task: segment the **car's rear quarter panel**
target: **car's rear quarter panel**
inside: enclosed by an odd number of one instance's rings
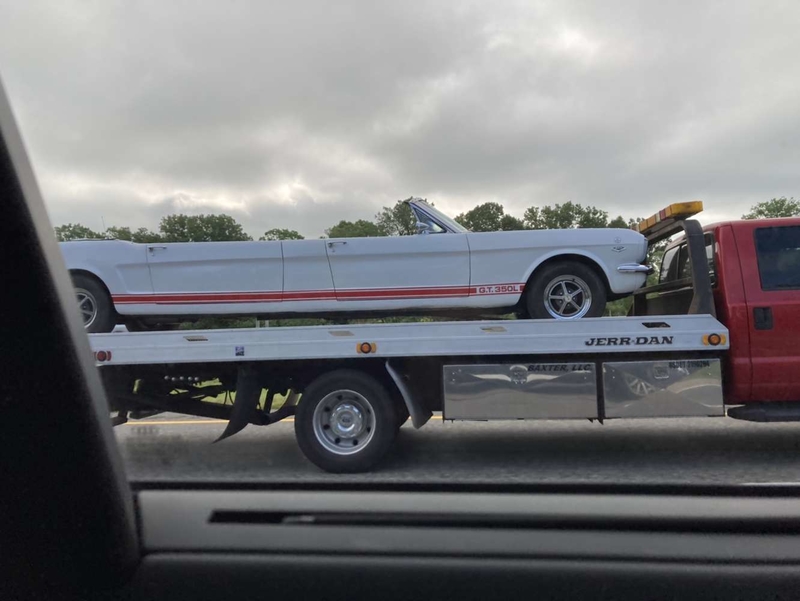
[[[94,275],[106,286],[112,295],[129,294],[152,294],[153,290],[146,255],[146,246],[118,240],[100,240],[96,241],[78,241],[62,242],[60,246],[67,269],[71,272],[81,271]]]

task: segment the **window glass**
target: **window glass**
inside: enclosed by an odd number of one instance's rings
[[[662,260],[661,270],[659,276],[659,283],[665,283],[675,278],[675,270],[677,263],[676,259],[678,254],[679,247],[675,247],[666,251]]]
[[[755,230],[755,237],[758,265],[762,289],[767,290],[790,289],[800,288],[800,226],[787,226],[783,227],[762,228]]]
[[[434,234],[446,233],[446,230],[432,219],[420,211],[417,215],[418,221],[425,224],[430,228],[429,233]]]
[[[691,263],[688,245],[684,244],[680,246],[676,279],[681,279],[691,277]]]
[[[682,279],[691,277],[692,273],[692,267],[687,245],[680,246],[677,274],[676,279]],[[705,235],[704,239],[705,243],[705,255],[711,281],[714,282],[716,277],[716,271],[714,257],[714,239],[711,233]]]

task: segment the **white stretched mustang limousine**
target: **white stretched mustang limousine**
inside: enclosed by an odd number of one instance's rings
[[[602,315],[607,300],[624,297],[644,285],[649,268],[643,264],[648,246],[643,235],[628,229],[588,229],[513,231],[472,233],[421,199],[408,200],[417,220],[417,236],[271,241],[136,244],[118,240],[80,240],[61,243],[61,249],[74,283],[78,302],[87,332],[109,332],[120,322],[132,329],[156,328],[204,316],[340,316],[425,313],[510,312],[531,318],[575,319]]]

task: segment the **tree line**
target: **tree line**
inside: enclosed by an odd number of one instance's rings
[[[55,227],[55,235],[59,241],[98,238],[112,238],[140,243],[220,241],[247,241],[253,239],[234,218],[225,214],[206,214],[196,215],[174,214],[161,218],[157,232],[143,227],[135,229],[125,226],[113,226],[99,232],[79,223],[69,223]],[[548,206],[528,208],[521,219],[505,213],[502,203],[487,202],[459,215],[455,219],[472,232],[542,229],[629,227],[638,220],[619,217],[611,219],[606,211],[593,206],[585,206],[570,202]],[[405,201],[400,200],[390,207],[385,207],[371,220],[361,219],[354,221],[342,220],[325,230],[326,237],[371,237],[412,235],[416,233],[416,218]],[[264,232],[259,240],[301,240],[305,237],[294,229],[274,228]]]
[[[585,206],[571,202],[527,208],[521,218],[507,214],[499,202],[486,202],[456,216],[455,220],[472,232],[580,228],[629,228],[640,220],[634,218],[610,217],[608,212],[593,206]],[[98,238],[112,238],[141,243],[171,242],[230,241],[248,241],[253,239],[234,218],[225,214],[204,214],[196,215],[172,214],[161,218],[157,232],[143,227],[135,229],[125,226],[111,226],[101,233],[79,223],[68,223],[54,228],[58,241]],[[397,236],[416,234],[416,220],[409,206],[402,200],[389,207],[385,207],[371,220],[361,219],[354,221],[342,220],[324,231],[328,238]],[[747,219],[800,216],[800,202],[793,198],[781,197],[755,204],[742,218]],[[301,240],[305,237],[294,229],[274,228],[264,232],[258,240]]]

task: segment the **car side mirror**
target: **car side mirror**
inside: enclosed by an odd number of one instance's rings
[[[420,235],[431,234],[432,229],[428,223],[417,221],[416,224],[417,234]]]

